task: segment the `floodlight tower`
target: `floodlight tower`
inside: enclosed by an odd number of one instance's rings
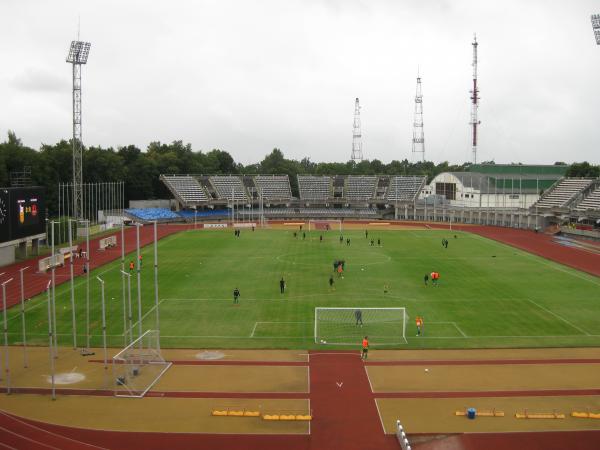
[[[597,44],[600,45],[600,14],[594,14],[596,15],[591,15],[591,20],[594,33],[596,41]]]
[[[413,128],[412,151],[412,158],[415,162],[419,153],[421,154],[419,159],[424,162],[425,160],[425,144],[423,124],[422,94],[421,83],[421,78],[418,72],[415,99],[415,104]]]
[[[78,41],[72,41],[66,61],[72,64],[73,81],[72,90],[73,112],[73,137],[72,141],[73,149],[73,216],[77,219],[83,219],[82,171],[82,155],[83,149],[82,138],[81,115],[81,65],[86,65],[91,43]]]
[[[351,159],[356,162],[360,162],[363,158],[362,149],[361,121],[360,120],[360,111],[359,98],[356,98],[355,103],[355,107],[353,127],[353,137]]]
[[[474,34],[474,40],[472,44],[473,48],[473,59],[472,63],[473,69],[473,88],[471,91],[471,120],[470,124],[472,127],[472,156],[473,164],[477,164],[477,127],[482,123],[478,120],[479,92],[477,82],[477,52],[478,44],[476,40],[476,36]]]

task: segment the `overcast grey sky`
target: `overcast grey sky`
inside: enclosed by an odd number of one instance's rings
[[[274,146],[282,149],[286,157],[319,161],[347,161],[350,157],[355,96],[361,98],[364,158],[384,160],[410,158],[416,75],[419,66],[423,84],[426,159],[456,162],[470,161],[470,103],[472,40],[475,31],[479,42],[480,128],[479,161],[542,163],[600,160],[600,47],[595,44],[589,15],[600,12],[600,1],[528,0],[416,0],[265,0],[135,1],[113,0],[60,1],[1,0],[0,53],[0,133],[12,128],[25,144],[33,147],[71,137],[71,70],[65,60],[71,40],[77,37],[77,22],[81,18],[81,39],[92,43],[89,61],[83,70],[83,138],[86,145],[118,146],[134,144],[144,149],[151,140],[190,142],[195,150],[218,148],[230,152],[237,162],[259,162]]]

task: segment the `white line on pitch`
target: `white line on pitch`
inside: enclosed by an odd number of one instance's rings
[[[157,305],[154,305],[151,309],[146,312],[141,318],[142,322],[150,313],[156,309]],[[133,330],[138,324],[140,322],[139,318],[135,323],[133,323],[129,331]],[[164,300],[164,299],[160,301],[159,300],[158,307]]]
[[[540,305],[532,300],[528,299],[527,298],[528,301],[544,311],[552,315],[566,323],[572,327],[580,331],[586,335],[590,336],[590,333],[589,333],[578,326],[572,323],[558,314]]]
[[[311,323],[313,322],[301,321],[256,321],[254,325],[253,329],[249,337],[253,339],[258,324],[290,324],[307,323]]]
[[[429,324],[452,324],[459,332],[463,337],[468,337],[458,326],[456,323],[457,322],[449,321],[431,322],[430,320]]]

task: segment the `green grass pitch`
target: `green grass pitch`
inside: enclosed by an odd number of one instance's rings
[[[325,240],[319,242],[319,232],[307,233],[306,240],[294,238],[291,230],[242,230],[240,239],[233,236],[233,230],[202,230],[177,233],[159,241],[159,288],[161,341],[164,347],[227,348],[324,348],[313,340],[314,307],[406,307],[409,318],[405,340],[397,348],[551,347],[600,345],[600,304],[598,297],[600,282],[597,278],[473,234],[435,230],[371,231],[367,241],[362,231],[345,231],[344,238],[351,238],[351,245],[340,244],[337,231],[322,232]],[[99,275],[105,280],[106,291],[108,344],[115,347],[123,346],[123,305],[119,260],[92,271],[90,287],[92,347],[102,345]],[[143,247],[144,263],[141,276],[143,329],[155,328],[153,266],[153,247]],[[45,294],[28,301],[26,309],[28,344],[47,344],[47,307]],[[69,282],[56,289],[59,345],[72,345],[72,323]],[[78,345],[85,343],[85,277],[75,279]],[[9,336],[12,343],[21,341],[20,307],[9,310]],[[345,259],[346,267],[343,279],[335,277],[335,291],[330,290],[328,282],[334,259]],[[132,276],[133,328],[137,335],[137,279]],[[434,270],[442,274],[438,287],[424,286],[423,275]],[[425,334],[417,338],[414,319],[418,314],[425,319]],[[236,286],[241,290],[240,306],[234,306],[232,292]],[[285,277],[287,288],[285,295],[279,293],[279,278]],[[381,247],[368,245],[371,237],[382,240]],[[440,245],[443,237],[450,241],[447,250]],[[390,292],[383,293],[387,283]]]

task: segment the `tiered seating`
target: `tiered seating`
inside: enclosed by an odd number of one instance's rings
[[[277,175],[267,176],[259,175],[254,178],[255,183],[261,194],[264,199],[274,199],[291,200],[292,196],[288,175],[284,175],[276,176]]]
[[[564,178],[554,185],[553,189],[552,189],[541,197],[533,206],[540,208],[549,208],[566,206],[571,200],[591,184],[592,180],[588,179],[574,178]]]
[[[377,181],[377,176],[348,176],[346,181],[345,196],[348,200],[367,200],[375,197],[375,189]]]
[[[326,200],[331,198],[331,178],[328,176],[316,176],[298,175],[298,181],[300,194],[300,198],[304,200]]]
[[[594,191],[593,191],[578,204],[574,209],[578,211],[595,210],[600,210],[600,184],[598,184]]]
[[[149,208],[139,209],[133,208],[131,209],[126,209],[125,211],[128,215],[133,217],[134,219],[138,219],[144,221],[152,221],[156,220],[158,221],[178,219],[181,217],[179,215],[166,208]]]
[[[390,178],[390,183],[388,188],[386,197],[388,201],[408,201],[412,202],[420,192],[424,185],[426,180],[424,176],[394,176]]]
[[[232,199],[240,201],[247,201],[248,197],[245,189],[239,176],[211,176],[210,180],[216,191],[219,198],[230,200]]]
[[[230,214],[229,210],[220,209],[216,210],[206,209],[208,210],[200,210],[196,211],[192,210],[183,210],[178,212],[179,216],[184,217],[182,218],[192,220],[195,218],[218,217],[227,216]]]
[[[207,202],[208,198],[204,190],[195,178],[189,175],[162,175],[161,179],[173,194],[183,203],[194,203]]]

